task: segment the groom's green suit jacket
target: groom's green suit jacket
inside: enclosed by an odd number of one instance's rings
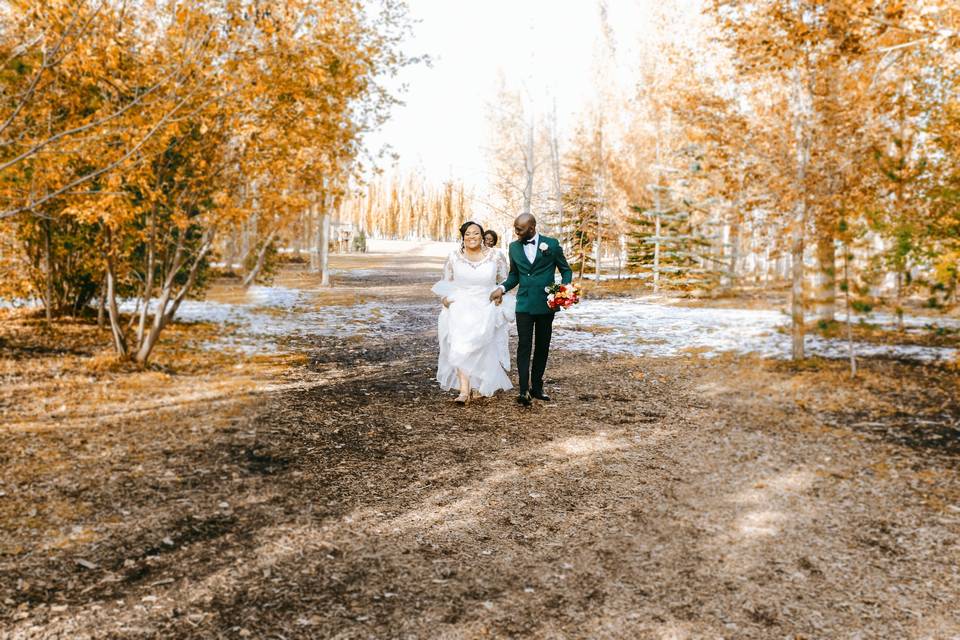
[[[516,309],[517,313],[542,314],[554,313],[547,305],[547,295],[545,288],[555,283],[555,271],[560,270],[562,284],[571,283],[573,274],[560,245],[556,239],[540,235],[537,244],[535,260],[532,264],[526,257],[521,241],[513,241],[509,246],[510,269],[508,277],[501,284],[506,292],[518,286]],[[540,248],[546,244],[545,250]]]

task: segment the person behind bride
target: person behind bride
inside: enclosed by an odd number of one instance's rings
[[[508,341],[509,313],[501,309],[513,302],[505,299],[499,306],[490,299],[490,294],[509,273],[509,265],[505,255],[499,250],[485,246],[483,228],[477,223],[469,221],[460,226],[461,244],[449,255],[443,268],[442,278],[431,290],[441,298],[442,307],[438,320],[439,349],[437,379],[442,389],[460,391],[455,401],[460,404],[467,404],[475,393],[488,397],[500,390],[508,390],[513,387],[507,374],[510,368]]]
[[[499,239],[497,233],[491,229],[487,229],[483,235],[483,239],[484,245],[488,248],[496,248]]]
[[[502,302],[498,307],[502,319],[509,326],[513,326],[515,322],[516,297],[516,293],[507,293]],[[509,257],[506,251],[497,248],[499,237],[497,233],[491,229],[486,229],[483,235],[483,242],[485,247],[498,251],[503,254],[504,259],[509,265]],[[502,335],[502,340],[508,340],[506,331]]]

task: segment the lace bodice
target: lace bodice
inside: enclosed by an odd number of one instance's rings
[[[475,286],[494,287],[506,278],[509,271],[509,264],[504,253],[496,249],[485,249],[481,259],[475,262],[468,259],[462,250],[457,249],[449,255],[443,269],[443,279],[452,282],[458,286]]]

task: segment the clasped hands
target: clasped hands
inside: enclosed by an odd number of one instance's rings
[[[502,299],[504,294],[502,289],[498,287],[489,295],[489,300],[493,302],[498,306],[502,303]],[[453,301],[448,298],[445,295],[441,300],[442,305],[447,309]]]

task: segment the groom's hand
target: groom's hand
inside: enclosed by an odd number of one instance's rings
[[[502,289],[498,287],[490,294],[489,299],[497,305],[500,305],[504,294]]]

